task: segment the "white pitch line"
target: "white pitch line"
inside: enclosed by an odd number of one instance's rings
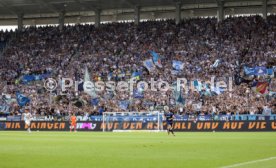
[[[268,158],[256,160],[251,161],[247,162],[240,163],[227,166],[220,167],[223,168],[230,168],[242,166],[250,164],[262,162],[276,159],[276,157],[270,157]]]

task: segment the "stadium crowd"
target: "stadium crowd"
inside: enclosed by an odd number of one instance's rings
[[[141,22],[138,27],[131,23],[116,23],[104,24],[97,28],[92,25],[85,25],[65,26],[61,32],[58,27],[34,27],[26,28],[21,32],[1,32],[0,36],[10,37],[10,42],[1,58],[0,73],[1,82],[2,104],[10,104],[11,115],[19,114],[24,109],[30,109],[33,113],[43,115],[66,115],[74,111],[79,115],[100,115],[105,111],[146,111],[160,108],[165,105],[169,105],[174,112],[181,114],[261,114],[265,112],[276,113],[275,84],[275,75],[245,75],[244,66],[249,67],[261,66],[275,70],[276,62],[276,16],[270,15],[266,21],[259,16],[241,17],[228,18],[219,24],[215,18],[199,18],[184,20],[177,26],[173,20]],[[137,80],[150,81],[151,77],[158,81],[166,81],[171,84],[179,78],[185,78],[191,81],[210,81],[212,76],[216,76],[216,80],[228,81],[229,76],[233,78],[233,91],[227,91],[216,93],[207,92],[207,87],[199,90],[190,90],[186,95],[182,89],[181,96],[176,97],[175,91],[171,89],[167,91],[142,91],[140,97],[136,97],[127,91],[119,92],[112,92],[104,91],[96,93],[94,97],[82,91],[75,92],[74,87],[63,93],[59,87],[51,93],[44,88],[43,83],[45,79],[27,82],[22,82],[22,76],[27,75],[50,74],[49,77],[56,79],[60,85],[62,77],[71,78],[76,81],[84,80],[85,72],[86,66],[93,81],[126,81],[133,77],[133,73],[138,72]],[[143,65],[143,61],[152,58],[150,51],[155,51],[160,57],[162,67],[156,66],[153,70],[149,70]],[[16,101],[10,101],[6,99],[16,99],[17,90],[31,100],[24,108],[19,106]],[[265,91],[261,93],[252,87],[255,82],[268,82]],[[174,60],[180,61],[184,64],[181,70],[175,71],[172,62]],[[125,104],[121,105],[122,100]]]

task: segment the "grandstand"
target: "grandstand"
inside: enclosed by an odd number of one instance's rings
[[[6,25],[13,25],[17,23],[18,30],[10,32],[1,32],[1,59],[3,63],[1,67],[2,95],[2,115],[19,115],[26,109],[31,109],[36,115],[49,116],[64,120],[72,111],[80,116],[94,120],[95,116],[100,115],[104,112],[120,112],[161,110],[163,106],[169,105],[174,112],[179,115],[179,120],[185,120],[184,117],[193,118],[202,115],[208,120],[216,118],[230,118],[234,120],[236,114],[253,115],[275,114],[275,79],[274,75],[275,67],[275,28],[274,1],[157,1],[74,1],[42,1],[1,1],[1,14],[0,23]],[[118,83],[129,80],[135,78],[134,90],[120,90],[104,91],[88,91],[84,87],[85,81],[102,82],[114,81]],[[185,87],[181,90],[176,90],[175,83],[181,78],[186,78],[188,82],[192,83],[194,90]],[[151,81],[151,77],[156,80],[155,84],[146,85],[159,88],[155,91],[137,85],[141,81]],[[223,82],[228,90],[218,86],[208,85],[208,81],[215,76],[215,83]],[[69,78],[79,87],[69,87],[63,78]],[[22,103],[18,101],[18,96],[23,96],[26,101]],[[54,84],[58,87],[49,92],[49,88]],[[166,90],[164,80],[171,86]],[[49,83],[48,79],[54,79]]]
[[[34,167],[49,168],[101,167],[160,168],[207,167],[214,168],[250,167],[273,168],[276,164],[276,145],[275,141],[276,117],[276,0],[0,0],[0,168],[30,168]]]

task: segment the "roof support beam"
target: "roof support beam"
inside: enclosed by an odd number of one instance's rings
[[[95,26],[97,29],[100,25],[101,19],[101,10],[100,9],[96,9],[95,12]]]
[[[175,23],[178,24],[181,22],[181,3],[179,2],[176,3],[175,17]]]
[[[135,25],[138,25],[140,21],[140,6],[135,6],[134,11],[134,21]]]
[[[65,11],[61,11],[59,14],[59,30],[62,31],[64,27],[65,15]]]
[[[23,21],[24,15],[25,14],[21,13],[17,15],[17,19],[18,31],[21,32],[23,28]]]
[[[224,0],[218,0],[217,3],[218,7],[217,12],[218,23],[219,22],[223,21],[225,16],[224,11]]]
[[[267,17],[267,1],[269,0],[263,0],[262,9],[262,11],[263,19],[265,19],[266,21]]]

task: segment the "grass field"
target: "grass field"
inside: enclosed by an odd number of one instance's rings
[[[269,168],[276,168],[276,133],[199,133],[176,133],[176,137],[169,136],[165,133],[99,133],[79,132],[75,133],[63,132],[33,132],[29,134],[26,132],[0,132],[0,168],[87,168],[131,168],[135,167],[140,168],[176,168],[197,167],[201,168],[214,167],[224,167],[228,166],[232,167]]]

